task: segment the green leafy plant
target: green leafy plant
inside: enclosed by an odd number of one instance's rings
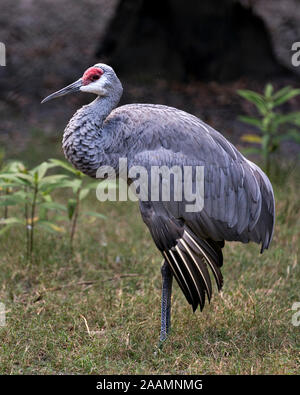
[[[103,214],[92,211],[81,211],[81,203],[89,194],[91,190],[95,189],[99,186],[99,182],[86,182],[87,177],[82,173],[74,168],[66,162],[52,158],[49,162],[44,162],[30,170],[26,168],[22,162],[14,161],[6,164],[2,161],[2,167],[0,171],[0,206],[4,209],[2,219],[0,216],[0,235],[12,227],[17,225],[25,227],[26,241],[26,255],[31,261],[34,248],[35,231],[36,227],[41,227],[52,233],[62,233],[66,232],[66,228],[60,224],[67,220],[70,224],[69,238],[72,252],[74,238],[77,230],[79,215],[82,214],[94,218],[106,219]],[[69,197],[65,203],[61,203],[54,199],[56,189],[69,188],[73,191],[73,196]],[[61,174],[48,174],[48,170],[58,167],[68,171],[69,175]],[[14,205],[14,210],[7,210]],[[107,186],[106,182],[103,186],[103,188]]]
[[[64,228],[56,225],[54,217],[51,221],[46,219],[48,210],[65,210],[65,207],[53,201],[50,194],[55,188],[62,187],[57,183],[67,177],[64,175],[47,175],[47,171],[55,165],[45,162],[29,171],[21,162],[15,162],[9,167],[4,167],[5,172],[0,172],[0,186],[7,191],[12,187],[13,193],[6,193],[0,197],[0,205],[6,207],[13,206],[24,207],[23,216],[19,216],[5,217],[0,220],[0,224],[5,225],[1,230],[2,234],[14,225],[24,225],[26,234],[26,255],[31,261],[34,245],[34,239],[35,229],[38,225],[51,232],[63,232]]]
[[[68,199],[66,206],[68,218],[71,224],[70,229],[70,243],[71,251],[73,248],[73,243],[75,235],[77,228],[80,211],[81,203],[89,194],[91,190],[95,190],[98,186],[100,182],[91,182],[87,183],[83,181],[87,178],[83,173],[77,170],[70,165],[66,162],[56,159],[50,159],[50,163],[56,166],[58,166],[66,170],[73,175],[73,179],[68,179],[63,181],[62,186],[71,188],[73,192],[73,197]],[[86,211],[81,214],[92,217],[104,219],[107,217],[102,214],[92,211]]]
[[[24,167],[23,163],[19,161],[11,161],[7,163],[4,162],[4,154],[3,154],[1,162],[1,170],[3,173],[7,173],[11,174],[19,170],[19,169],[23,169]],[[7,196],[12,194],[13,192],[13,188],[15,185],[11,183],[9,179],[3,179],[2,184],[0,181],[0,189],[1,195],[5,195]],[[4,205],[3,217],[4,219],[8,218],[8,205]],[[1,203],[0,201],[0,205],[1,207]],[[0,155],[1,156],[2,152]]]
[[[282,141],[288,139],[292,139],[300,144],[300,136],[298,127],[300,126],[300,112],[292,112],[288,114],[283,114],[278,111],[278,107],[287,102],[294,97],[300,94],[300,89],[294,89],[288,86],[281,89],[275,93],[272,84],[267,84],[263,94],[258,93],[250,90],[237,90],[239,95],[256,106],[259,115],[258,117],[240,116],[239,119],[248,124],[257,127],[260,131],[262,135],[245,134],[241,139],[246,142],[260,144],[259,148],[254,147],[246,151],[249,153],[258,153],[263,157],[265,171],[269,176],[270,172],[271,154],[277,151]],[[287,129],[287,125],[293,125],[294,129]],[[285,126],[284,133],[281,132]]]

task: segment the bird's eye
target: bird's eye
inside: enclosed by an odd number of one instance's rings
[[[91,81],[95,81],[99,79],[101,77],[98,75],[93,75],[91,79],[93,80]]]

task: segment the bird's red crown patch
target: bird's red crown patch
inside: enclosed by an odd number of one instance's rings
[[[103,73],[103,71],[101,68],[95,67],[89,67],[84,73],[82,77],[83,85],[86,85],[99,79]]]

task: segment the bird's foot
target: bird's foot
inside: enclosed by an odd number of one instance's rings
[[[162,350],[163,346],[168,338],[169,334],[165,331],[161,331],[160,336],[160,338],[158,344],[158,349],[161,350]]]

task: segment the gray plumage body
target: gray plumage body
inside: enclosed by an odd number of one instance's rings
[[[222,250],[225,241],[240,241],[244,243],[251,241],[261,244],[261,251],[268,247],[272,237],[274,225],[274,198],[271,183],[261,169],[247,159],[228,141],[219,133],[196,117],[183,111],[162,105],[146,104],[130,104],[116,108],[122,93],[122,86],[113,71],[113,77],[105,82],[104,86],[110,93],[100,95],[91,103],[78,110],[66,127],[63,139],[63,149],[66,157],[75,167],[91,177],[95,177],[98,167],[106,165],[111,166],[117,171],[120,158],[127,158],[129,168],[136,165],[143,166],[150,173],[151,166],[204,166],[204,208],[199,212],[190,213],[185,211],[183,202],[150,202],[140,202],[140,208],[143,219],[152,236],[188,301],[195,310],[198,305],[203,308],[206,294],[210,300],[212,289],[208,268],[210,268],[220,290],[223,281],[220,269],[223,262]],[[105,65],[95,65],[100,67],[110,75],[112,69]]]
[[[66,128],[63,141],[63,148],[66,156],[76,168],[93,177],[100,166],[109,165],[118,171],[119,158],[127,158],[129,167],[135,165],[143,166],[150,171],[152,165],[163,166],[204,166],[205,194],[204,209],[199,213],[185,213],[180,201],[174,210],[174,202],[168,206],[167,202],[141,202],[141,213],[160,249],[173,247],[180,236],[180,231],[171,242],[164,234],[164,227],[171,217],[180,221],[180,228],[189,227],[200,239],[210,239],[219,242],[223,240],[262,243],[262,250],[268,247],[272,236],[274,219],[274,202],[271,184],[263,172],[254,164],[245,158],[218,132],[194,116],[171,107],[149,104],[132,104],[119,107],[111,112],[103,111],[103,99],[100,98],[79,110]]]

